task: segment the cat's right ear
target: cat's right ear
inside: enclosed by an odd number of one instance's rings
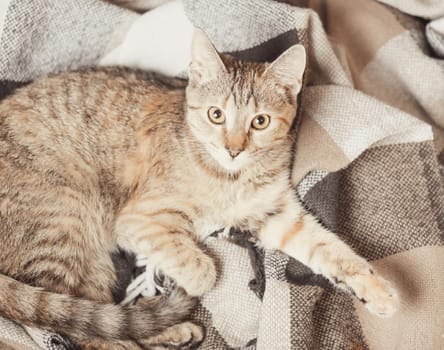
[[[191,83],[200,84],[210,80],[216,79],[219,74],[225,70],[224,64],[217,51],[205,33],[201,29],[195,28],[193,33],[191,59],[189,66],[188,73],[189,79]]]

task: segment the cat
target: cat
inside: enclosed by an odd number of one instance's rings
[[[154,343],[198,344],[203,338],[202,329],[190,322],[172,324],[183,320],[193,303],[179,292],[157,304],[148,298],[146,316],[142,311],[143,306],[126,309],[111,305],[116,276],[109,253],[118,247],[148,256],[154,265],[176,281],[191,296],[200,296],[214,287],[217,277],[215,263],[199,242],[208,226],[231,226],[255,232],[264,248],[280,250],[299,260],[340,287],[351,291],[375,314],[388,317],[397,310],[398,297],[394,288],[373,270],[369,263],[323,226],[299,202],[290,184],[291,151],[294,139],[291,126],[295,117],[306,61],[305,49],[300,45],[292,46],[271,63],[246,62],[219,53],[201,30],[194,31],[188,83],[148,73],[121,68],[96,68],[61,74],[38,80],[20,89],[0,103],[0,276],[0,314],[25,324],[57,331],[81,343],[100,338],[111,343],[129,339],[148,347]]]

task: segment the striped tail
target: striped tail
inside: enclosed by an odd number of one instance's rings
[[[156,335],[166,328],[185,320],[196,303],[194,299],[188,296],[181,290],[177,289],[168,296],[158,296],[146,299],[136,305],[128,306],[101,303],[66,295],[48,292],[40,288],[30,286],[4,275],[0,275],[0,315],[25,325],[45,329],[68,336],[72,340],[79,342],[96,337],[112,340],[143,339]]]

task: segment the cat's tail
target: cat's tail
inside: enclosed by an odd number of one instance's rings
[[[124,306],[112,304],[106,304],[62,294],[52,293],[39,288],[30,286],[4,275],[0,275],[0,315],[25,325],[45,329],[68,336],[72,340],[80,342],[96,337],[103,338],[109,340],[144,339],[160,333],[164,329],[188,318],[191,310],[196,304],[195,300],[179,289],[174,290],[169,296],[158,296],[146,298],[136,305]]]

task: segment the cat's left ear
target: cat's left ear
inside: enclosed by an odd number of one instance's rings
[[[300,45],[294,45],[284,52],[266,68],[264,75],[268,78],[271,78],[277,81],[281,84],[290,88],[295,97],[299,92],[302,86],[302,79],[306,64],[306,52],[304,46]]]
[[[226,70],[225,66],[217,51],[205,33],[201,29],[195,28],[193,35],[192,44],[191,61],[189,65],[188,74],[190,82],[199,83],[203,83],[206,81],[216,79],[220,73]]]

